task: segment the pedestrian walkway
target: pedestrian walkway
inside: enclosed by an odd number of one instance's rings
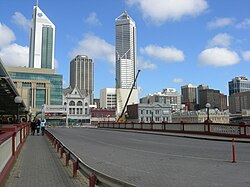
[[[62,161],[58,156],[58,155],[49,142],[46,136],[38,136],[29,136],[26,141],[14,166],[5,185],[7,187],[40,187],[49,186],[57,187],[89,186],[82,179],[80,176],[73,178],[69,168],[64,165]]]

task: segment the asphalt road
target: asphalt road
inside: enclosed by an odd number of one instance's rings
[[[158,135],[113,131],[97,129],[75,128],[57,128],[48,130],[56,136],[77,155],[86,163],[92,167],[111,176],[127,181],[141,187],[194,186],[200,187],[201,186],[235,186],[250,187],[250,143],[236,143],[237,163],[231,163],[232,151],[232,144],[229,142],[201,140],[186,138],[162,136]]]

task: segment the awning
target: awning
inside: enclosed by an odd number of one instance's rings
[[[14,99],[16,96],[20,96],[16,88],[9,75],[5,69],[2,62],[1,57],[0,60],[0,115],[9,115],[16,114],[17,112],[17,105],[14,101]],[[22,103],[20,105],[20,114],[22,114],[28,111],[24,102],[22,100]]]

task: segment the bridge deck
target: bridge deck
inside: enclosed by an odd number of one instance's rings
[[[56,186],[60,187],[87,186],[87,184],[82,181],[81,177],[72,178],[72,173],[66,168],[59,158],[56,152],[53,148],[49,143],[46,136],[40,136],[34,135],[36,136],[29,136],[21,151],[6,183],[5,187],[30,187],[37,186],[35,187],[52,186]]]

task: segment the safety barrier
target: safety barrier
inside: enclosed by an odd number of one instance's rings
[[[0,135],[0,186],[4,186],[3,185],[13,165],[15,160],[19,154],[22,147],[25,141],[26,140],[30,130],[30,124],[28,123],[20,123],[22,124],[6,125],[2,126],[2,131]]]
[[[250,138],[250,125],[240,124],[230,124],[208,123],[156,123],[127,123],[105,122],[101,122],[98,124],[98,128],[104,128],[125,129],[133,130],[154,131],[167,132],[180,133],[195,134],[199,134],[217,136],[233,137],[242,138]]]
[[[123,187],[135,187],[135,185],[131,184],[128,183],[112,177],[105,174],[89,166],[85,163],[74,153],[55,136],[50,132],[46,129],[46,134],[54,147],[60,155],[61,158],[63,158],[65,154],[65,165],[69,167],[69,160],[71,160],[73,164],[73,171],[72,176],[75,177],[77,176],[77,171],[81,172],[85,177],[89,179],[89,187],[93,187],[97,184],[98,186],[102,186]]]

